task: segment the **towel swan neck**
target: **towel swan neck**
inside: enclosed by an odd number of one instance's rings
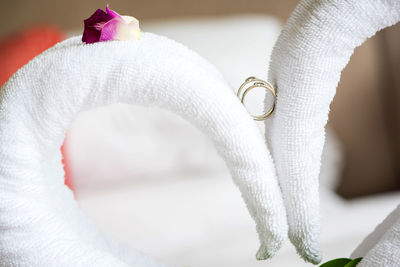
[[[5,226],[0,243],[0,259],[13,258],[15,262],[1,263],[5,266],[122,266],[165,266],[138,252],[131,254],[123,252],[97,231],[93,225],[79,209],[71,193],[64,185],[60,148],[69,125],[79,112],[101,106],[119,103],[160,107],[172,111],[192,123],[211,139],[231,172],[234,182],[239,188],[250,212],[256,222],[261,244],[259,253],[267,257],[272,256],[283,243],[287,230],[283,202],[275,175],[272,160],[262,136],[254,122],[216,69],[200,56],[177,42],[146,32],[140,41],[105,42],[88,45],[82,43],[79,36],[69,39],[44,52],[21,69],[5,84],[0,93],[0,186],[3,190],[0,196],[0,225]]]

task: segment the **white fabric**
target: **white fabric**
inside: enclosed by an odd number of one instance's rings
[[[63,174],[60,149],[66,129],[79,111],[117,102],[161,107],[173,111],[191,122],[211,138],[220,154],[225,161],[256,223],[261,245],[258,258],[272,257],[284,241],[287,231],[286,217],[282,198],[274,172],[271,158],[261,134],[256,125],[216,69],[199,56],[183,46],[166,38],[147,33],[138,42],[107,42],[88,45],[82,44],[79,37],[69,39],[41,54],[17,72],[2,88],[0,94],[0,223],[1,227],[0,244],[1,266],[127,266],[164,266],[136,252],[130,254],[107,241],[85,217],[78,208],[72,194],[63,184]]]
[[[394,211],[390,213],[386,219],[380,224],[376,228],[357,248],[350,257],[354,258],[363,257],[363,259],[359,266],[373,267],[386,266],[391,267],[400,266],[400,204]]]
[[[126,184],[101,190],[94,190],[78,194],[77,198],[81,208],[102,230],[117,240],[128,244],[173,266],[208,267],[212,266],[247,267],[273,267],[277,266],[288,267],[308,267],[313,266],[299,258],[291,242],[286,242],[274,257],[266,261],[256,261],[253,255],[258,243],[253,222],[249,215],[237,189],[232,184],[228,171],[221,173],[174,176],[173,179],[167,177],[162,181]],[[323,262],[340,257],[348,257],[350,253],[400,201],[400,192],[354,199],[347,201],[340,198],[332,191],[321,185],[321,215],[322,221],[321,242],[324,254]],[[331,168],[328,161],[323,160],[322,167]],[[163,227],[158,225],[162,219]]]
[[[269,79],[276,87],[278,94],[275,114],[272,119],[266,121],[266,135],[274,160],[288,215],[289,237],[300,255],[307,261],[318,263],[321,259],[319,239],[320,226],[319,219],[318,177],[325,132],[324,128],[328,119],[329,105],[333,98],[342,70],[347,64],[354,49],[381,29],[392,25],[400,20],[400,0],[321,0],[306,0],[300,2],[285,26],[273,50],[269,73]],[[376,266],[368,264],[369,254],[360,266]],[[400,265],[399,261],[384,266],[396,266]]]

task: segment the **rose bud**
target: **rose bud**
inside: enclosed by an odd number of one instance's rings
[[[99,9],[91,16],[88,19],[84,20],[84,31],[82,37],[82,41],[89,44],[91,43],[107,41],[112,40],[140,40],[140,33],[139,22],[136,18],[129,16],[121,16],[116,12],[110,9],[107,4],[106,11]]]

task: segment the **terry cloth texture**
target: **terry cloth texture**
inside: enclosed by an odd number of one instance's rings
[[[325,127],[328,118],[329,108],[339,81],[341,72],[348,62],[355,48],[378,31],[394,24],[400,20],[400,0],[305,0],[300,2],[285,26],[274,48],[270,63],[269,80],[277,90],[277,100],[275,114],[271,119],[266,121],[266,136],[274,161],[288,216],[289,237],[299,253],[305,260],[317,263],[321,260],[319,237],[320,230],[318,184],[321,154],[325,137]],[[359,266],[375,266],[366,258]],[[383,266],[400,266],[400,260],[395,263]],[[341,229],[331,229],[337,231]]]
[[[360,266],[371,267],[386,266],[391,267],[400,266],[400,204],[393,212],[389,214],[385,220],[380,224],[376,228],[356,249],[351,256],[353,258],[363,257],[363,261],[359,264]]]
[[[118,102],[139,105],[156,106],[170,110],[188,120],[210,137],[230,170],[234,181],[239,188],[250,212],[256,223],[261,245],[259,252],[261,258],[271,257],[279,248],[287,236],[286,215],[281,194],[275,174],[273,164],[262,134],[234,93],[215,68],[198,55],[182,45],[166,38],[144,32],[140,41],[114,41],[91,44],[82,44],[80,36],[69,39],[42,53],[17,72],[2,88],[0,96],[0,266],[16,266],[166,266],[138,252],[123,249],[102,235],[79,209],[71,191],[64,184],[60,149],[66,130],[78,112],[85,110]]]

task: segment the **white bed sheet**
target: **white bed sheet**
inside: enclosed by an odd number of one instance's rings
[[[273,260],[262,262],[256,261],[255,256],[258,244],[255,226],[248,213],[238,191],[231,181],[229,174],[222,172],[213,176],[175,177],[174,181],[138,185],[136,184],[79,196],[80,206],[105,232],[117,239],[127,243],[140,250],[175,266],[207,267],[214,266],[246,267],[267,266],[313,266],[303,262],[296,254],[294,249],[288,242]],[[357,245],[400,201],[400,194],[389,194],[348,202],[340,200],[328,190],[323,189],[321,193],[323,226],[322,241],[324,252],[324,260],[348,256]]]

